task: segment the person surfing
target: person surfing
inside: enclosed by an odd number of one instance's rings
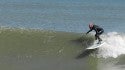
[[[100,36],[104,31],[104,29],[100,27],[99,26],[92,23],[90,23],[89,26],[90,30],[85,34],[87,34],[93,30],[96,32],[95,36],[95,40],[99,39],[98,40],[98,43],[96,44],[100,44],[102,40],[100,37]]]

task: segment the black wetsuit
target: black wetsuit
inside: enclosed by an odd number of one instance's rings
[[[102,40],[99,36],[104,32],[103,28],[100,27],[96,25],[92,25],[94,26],[85,34],[87,34],[93,30],[95,30],[96,33],[95,36],[96,41],[98,38],[99,41],[103,41]]]

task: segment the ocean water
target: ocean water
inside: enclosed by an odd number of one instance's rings
[[[125,29],[125,22],[124,24],[125,18],[125,1],[123,0],[0,0],[0,70],[36,70],[34,69],[41,70],[125,70],[125,59],[124,61],[125,55],[125,44],[124,46],[125,40],[125,33],[124,27]],[[90,46],[93,45],[94,39],[93,34],[95,33],[93,32],[88,35],[83,34],[85,33],[89,30],[88,25],[91,21],[92,22],[104,28],[105,32],[101,37],[105,42],[105,44],[100,47],[100,48],[92,50],[86,50],[85,48]]]
[[[43,29],[60,31],[73,32],[86,32],[88,29],[88,25],[91,21],[92,22],[103,27],[105,30],[105,32],[111,32],[113,31],[124,32],[124,23],[125,17],[124,19],[125,13],[124,15],[125,10],[124,7],[125,9],[124,1],[122,0],[111,0],[107,1],[103,0],[89,0],[91,1],[85,0],[62,0],[64,1],[58,0],[52,0],[54,1],[48,0],[10,0],[0,0],[0,25],[3,26],[11,27],[28,28]]]

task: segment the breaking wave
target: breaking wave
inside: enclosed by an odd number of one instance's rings
[[[111,33],[107,33],[107,34],[102,36],[103,40],[104,40],[105,44],[102,45],[98,50],[97,56],[100,58],[101,57],[106,58],[111,57],[116,58],[121,55],[124,54],[125,54],[125,35],[123,34],[122,34],[115,32],[109,32]]]

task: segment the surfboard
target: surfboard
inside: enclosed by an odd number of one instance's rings
[[[101,47],[105,42],[100,43],[102,44],[95,44],[85,49],[95,49]]]

